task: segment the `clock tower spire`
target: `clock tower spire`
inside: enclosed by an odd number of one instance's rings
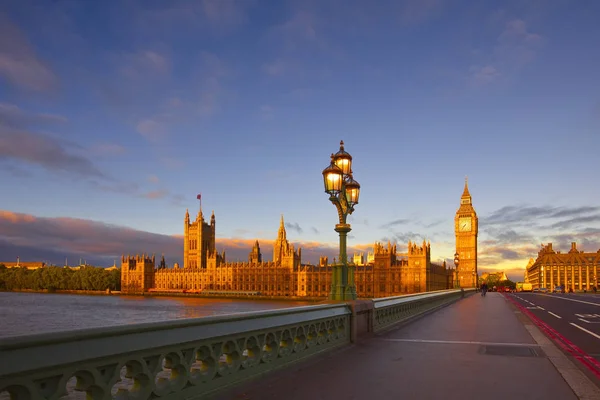
[[[457,268],[458,276],[458,283],[460,287],[476,287],[478,282],[477,253],[478,219],[476,212],[472,204],[472,198],[468,186],[468,179],[465,177],[465,184],[462,196],[461,195],[460,206],[456,213],[455,221],[456,252],[459,257],[459,263]]]

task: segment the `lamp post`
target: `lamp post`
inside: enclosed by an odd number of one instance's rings
[[[459,276],[458,268],[460,263],[460,259],[459,254],[457,251],[454,255],[454,263],[455,267],[456,279],[455,288],[459,288],[460,287]]]
[[[344,144],[341,140],[339,152],[332,154],[330,165],[322,171],[324,180],[325,192],[330,195],[329,200],[337,207],[339,222],[335,227],[335,231],[339,234],[340,251],[339,262],[332,265],[332,275],[330,300],[355,300],[357,296],[354,280],[354,265],[348,265],[346,238],[352,227],[346,221],[348,215],[354,211],[354,206],[358,204],[360,189],[359,183],[354,180],[352,174],[352,156],[344,150]]]

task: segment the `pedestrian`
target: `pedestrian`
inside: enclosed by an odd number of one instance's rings
[[[484,297],[485,297],[488,287],[487,288],[487,283],[485,282],[483,282],[481,286],[481,296]]]

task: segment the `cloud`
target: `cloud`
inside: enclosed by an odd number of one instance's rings
[[[142,194],[142,197],[149,199],[162,199],[166,197],[169,193],[170,192],[165,189],[159,189],[161,190],[156,190],[152,191]]]
[[[149,141],[153,142],[157,142],[163,139],[166,135],[166,131],[163,125],[156,121],[152,119],[144,119],[137,123],[136,129],[143,137]]]
[[[398,219],[385,224],[384,224],[380,226],[380,229],[388,229],[394,226],[398,225],[402,225],[407,223],[411,221],[407,219]]]
[[[43,125],[57,125],[64,124],[68,122],[67,118],[63,116],[47,113],[43,113],[35,114],[26,112],[14,104],[0,103],[0,126],[4,126],[14,128],[26,128]]]
[[[504,207],[491,213],[491,214],[480,219],[481,225],[492,225],[514,223],[518,223],[526,225],[533,223],[539,223],[543,219],[553,219],[565,217],[578,217],[587,214],[600,212],[600,207],[594,206],[568,207],[536,206],[516,205]]]
[[[126,150],[123,146],[117,144],[111,143],[100,143],[90,147],[90,152],[96,155],[107,156],[112,156],[124,154]]]
[[[46,64],[37,57],[33,48],[25,36],[17,26],[4,14],[0,12],[0,76],[3,76],[10,83],[20,88],[36,91],[47,91],[56,88],[59,82],[58,78]]]
[[[137,52],[123,55],[123,64],[120,68],[120,72],[126,77],[135,79],[142,78],[149,78],[155,75],[164,75],[169,73],[171,68],[171,62],[166,56],[162,55],[155,51],[147,50],[142,50]]]
[[[64,262],[64,257],[68,255],[104,261],[111,264],[113,259],[129,253],[155,252],[159,254],[163,252],[172,259],[181,259],[183,252],[183,241],[172,236],[150,233],[90,220],[70,218],[43,218],[0,210],[0,243],[4,242],[3,258],[14,259],[18,256],[23,260],[34,260],[36,250],[46,252],[48,256],[53,255],[51,261],[58,264]],[[14,254],[17,250],[21,254]]]
[[[110,179],[102,172],[85,156],[73,151],[81,149],[81,147],[66,140],[57,138],[49,134],[31,130],[37,128],[46,128],[66,123],[67,119],[59,115],[47,114],[37,114],[25,112],[17,106],[0,102],[0,161],[6,160],[19,161],[31,165],[40,166],[48,170],[56,172],[65,172],[82,177]]]
[[[155,184],[160,182],[160,179],[155,175],[151,175],[148,177],[148,181],[152,183],[156,183]]]
[[[254,5],[254,1],[248,0],[183,0],[176,2],[159,3],[159,7],[146,7],[147,2],[138,0],[134,20],[134,25],[147,35],[161,33],[161,38],[165,35],[183,31],[187,33],[202,31],[214,34],[221,35],[230,33],[247,21],[247,9]]]
[[[506,22],[503,30],[497,38],[491,53],[486,53],[482,63],[469,66],[469,81],[472,86],[484,86],[502,79],[508,79],[526,65],[534,61],[542,41],[541,35],[529,31],[524,20],[519,19],[513,19]]]
[[[0,160],[5,159],[11,159],[43,167],[46,169],[57,172],[66,172],[83,177],[92,177],[108,179],[108,177],[102,172],[86,157],[78,154],[74,154],[70,152],[68,143],[45,134],[20,130],[16,130],[0,126]]]
[[[600,222],[600,215],[590,215],[592,216],[587,216],[574,218],[567,220],[557,222],[551,225],[550,228],[559,229],[564,229],[576,227],[586,226],[593,222]]]
[[[491,65],[481,66],[474,65],[470,67],[470,71],[472,82],[477,85],[484,85],[490,83],[494,81],[501,76],[499,72]]]
[[[286,228],[290,230],[292,230],[300,234],[304,231],[303,230],[298,223],[292,223],[286,222],[285,225]]]

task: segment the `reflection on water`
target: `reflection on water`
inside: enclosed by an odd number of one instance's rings
[[[192,297],[153,297],[55,294],[20,293],[0,293],[0,337],[17,336],[48,332],[141,323],[190,318],[300,306],[314,303],[295,301],[275,301],[224,299],[212,299]]]

